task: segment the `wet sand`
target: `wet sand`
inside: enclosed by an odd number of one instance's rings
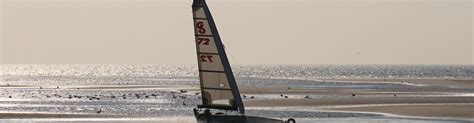
[[[409,104],[405,105],[400,105],[370,106],[366,106],[346,108],[333,108],[328,110],[348,111],[369,112],[387,113],[397,115],[409,116],[430,117],[440,117],[455,118],[470,119],[474,119],[474,104],[419,104]]]
[[[310,109],[321,110],[344,111],[358,111],[363,112],[386,113],[405,116],[426,117],[449,117],[469,119],[474,119],[474,97],[452,97],[448,98],[444,97],[439,98],[435,97],[429,98],[420,98],[412,97],[408,98],[404,97],[398,98],[364,98],[342,99],[290,99],[268,100],[251,100],[245,101],[245,105],[249,107],[264,107],[268,106],[277,107],[307,107]]]
[[[474,104],[474,98],[470,97],[456,97],[448,98],[442,97],[422,98],[412,97],[410,98],[364,98],[342,99],[287,99],[257,100],[259,99],[251,100],[246,100],[244,105],[251,107],[265,107],[269,106],[276,107],[280,107],[303,106],[312,106],[316,107],[320,106],[337,106],[360,105],[383,104],[428,104],[426,103],[435,104],[460,104],[469,103]]]
[[[0,119],[8,119],[15,118],[13,119],[32,118],[100,118],[109,117],[107,118],[113,117],[117,118],[121,117],[117,115],[113,115],[95,114],[67,114],[45,113],[0,113]]]
[[[421,117],[451,118],[474,119],[474,93],[467,92],[468,96],[452,95],[451,92],[447,93],[443,92],[412,92],[388,90],[362,89],[339,89],[317,88],[290,88],[279,86],[260,88],[242,86],[241,93],[247,95],[281,94],[285,95],[292,94],[303,94],[336,95],[340,96],[336,98],[316,98],[306,99],[299,97],[295,97],[272,99],[263,99],[257,98],[253,99],[245,98],[244,100],[245,106],[250,108],[257,107],[296,107],[294,108],[308,107],[315,110],[346,111],[382,113],[386,113],[395,115]],[[422,85],[420,88],[432,86],[437,86],[451,88],[463,88],[474,89],[474,80],[440,80],[418,79],[354,79],[331,79],[329,80],[322,80],[328,82],[344,82],[367,83],[396,83]],[[0,118],[84,118],[107,117],[116,117],[115,115],[95,114],[62,114],[40,113],[0,113]],[[136,85],[105,85],[93,87],[61,87],[61,89],[74,89],[78,88],[85,89],[163,89],[174,90],[183,89],[189,91],[199,91],[197,86],[178,86]],[[31,85],[23,85],[19,86],[11,85],[8,87],[4,86],[0,86],[0,88],[31,87],[37,88]]]
[[[290,94],[326,94],[343,96],[338,98],[319,98],[303,99],[300,97],[296,99],[290,95],[288,99],[283,98],[279,99],[260,99],[246,100],[244,105],[251,107],[265,107],[269,106],[274,107],[307,107],[319,110],[342,111],[370,112],[375,113],[386,113],[396,115],[418,117],[454,118],[469,119],[474,120],[474,93],[466,93],[467,95],[453,95],[452,92],[414,92],[373,89],[289,89],[285,87],[276,87],[278,88],[256,89],[243,89],[242,93],[253,94],[261,93],[272,94],[281,94],[285,95]],[[440,80],[418,79],[392,79],[388,80],[378,79],[332,79],[328,80],[322,80],[328,82],[343,82],[366,83],[395,83],[423,85],[419,88],[434,86],[453,88],[474,88],[474,80]]]
[[[441,79],[323,79],[323,81],[334,82],[383,82],[396,83],[413,84],[425,86],[440,86],[458,88],[474,88],[474,80],[459,80]]]

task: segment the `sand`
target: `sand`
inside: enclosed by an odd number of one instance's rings
[[[265,107],[269,106],[276,107],[304,106],[331,106],[352,105],[359,105],[382,104],[423,104],[427,103],[434,104],[447,104],[470,103],[474,104],[474,98],[464,97],[459,97],[447,98],[443,97],[419,98],[413,97],[411,98],[363,98],[341,99],[284,99],[262,100],[246,100],[245,103],[246,106],[255,107]]]
[[[351,111],[372,112],[383,113],[387,113],[397,115],[409,116],[430,117],[444,117],[455,118],[470,119],[474,119],[474,104],[410,104],[406,105],[397,105],[375,106],[366,106],[347,108],[333,108],[328,110]]]
[[[333,82],[386,82],[397,83],[414,84],[426,86],[442,86],[456,88],[474,88],[474,80],[459,80],[441,79],[323,79],[324,81]]]
[[[7,119],[16,118],[14,119],[23,118],[95,118],[112,117],[121,117],[117,115],[112,115],[94,114],[64,114],[56,113],[0,113],[0,119]]]
[[[291,89],[284,87],[268,87],[262,88],[248,87],[242,86],[241,93],[246,95],[271,94],[298,94],[337,95],[337,98],[328,97],[324,98],[303,99],[302,97],[289,97],[289,99],[282,98],[274,99],[244,99],[245,106],[250,108],[255,107],[308,107],[317,110],[363,112],[384,113],[402,116],[448,118],[474,119],[474,97],[472,91],[464,92],[469,96],[450,95],[452,92],[447,93],[443,92],[420,92],[418,91],[408,92],[389,90],[355,89],[337,89],[317,88],[307,89],[309,88]],[[423,85],[419,87],[426,87],[435,86],[451,88],[461,88],[474,89],[474,80],[447,80],[435,79],[433,80],[427,79],[345,79],[331,79],[322,81],[331,82],[356,82],[366,83],[370,82],[377,83],[397,83]],[[0,113],[0,118],[73,118],[116,117],[112,115],[94,114],[62,114],[40,113]],[[105,85],[97,87],[79,87],[83,89],[169,89],[173,90],[184,89],[190,91],[199,91],[198,87],[194,86],[180,86],[179,88],[175,86],[164,86],[132,85]],[[11,88],[18,87],[33,87],[29,85],[22,85],[20,86],[10,85]],[[61,89],[77,89],[77,87],[61,87]],[[10,88],[1,85],[0,88]]]
[[[290,99],[268,100],[251,100],[245,101],[245,105],[249,107],[265,107],[269,106],[276,107],[304,107],[313,108],[317,110],[344,111],[358,111],[362,112],[385,113],[404,116],[421,117],[449,117],[469,119],[474,119],[474,98],[425,98],[421,99],[415,98],[402,98],[372,98],[374,99],[366,98],[340,99]]]
[[[309,99],[297,98],[289,96],[289,99],[282,98],[280,99],[247,99],[244,104],[249,107],[294,107],[296,106],[313,108],[321,110],[340,111],[355,111],[362,112],[385,113],[402,116],[421,117],[453,118],[474,119],[474,93],[467,92],[468,96],[456,95],[451,95],[453,92],[412,92],[364,89],[289,89],[285,87],[278,87],[274,88],[258,88],[260,89],[251,88],[243,89],[241,93],[248,94],[256,94],[260,93],[271,94],[281,94],[285,95],[290,94],[309,94],[336,95],[340,97],[336,98],[315,98]],[[435,86],[453,88],[466,88],[470,89],[474,88],[474,80],[451,80],[409,79],[393,79],[389,80],[377,79],[332,79],[328,80],[322,80],[328,82],[358,82],[365,83],[369,82],[374,83],[398,83],[423,85],[419,87],[426,87]]]

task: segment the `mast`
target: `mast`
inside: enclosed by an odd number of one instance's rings
[[[241,114],[245,113],[244,105],[240,96],[240,93],[238,88],[223,45],[216,26],[205,0],[194,0],[192,5],[194,25],[198,63],[203,105],[199,105],[198,108],[224,109],[227,110],[238,110]]]

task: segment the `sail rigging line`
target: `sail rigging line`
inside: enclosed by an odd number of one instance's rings
[[[227,52],[227,53],[236,64],[241,65],[232,54],[231,50],[228,48],[224,47],[224,48]],[[269,104],[267,105],[271,107],[270,108],[274,111],[276,106],[272,105],[269,100],[268,100],[264,98],[263,99],[264,103]],[[258,93],[263,93],[258,86],[255,86]],[[247,80],[247,83],[250,83],[250,80]],[[283,121],[282,117],[279,117],[281,121],[282,119]],[[251,78],[255,78],[253,77],[248,77]]]
[[[234,123],[251,122],[280,123],[285,122],[280,118],[280,120],[269,118],[253,116],[245,116],[245,109],[239,89],[236,81],[226,52],[226,48],[223,43],[218,33],[216,25],[205,0],[193,0],[192,6],[197,57],[200,83],[202,105],[197,105],[197,108],[192,109],[198,122],[236,122]],[[240,114],[227,114],[219,113],[212,114],[211,109],[230,111],[238,111]],[[273,111],[275,107],[269,103],[267,99],[263,98],[264,102],[269,104]],[[237,60],[229,53],[230,57],[237,62]],[[260,89],[257,86],[257,92],[262,93]],[[204,112],[200,113],[202,108],[205,108]]]
[[[214,109],[221,109],[238,110],[240,114],[244,114],[245,111],[235,79],[220,37],[216,26],[214,20],[206,3],[205,0],[193,0],[193,14],[195,37],[198,61],[198,65],[200,77],[201,90],[203,95],[202,99],[203,103],[202,107]]]

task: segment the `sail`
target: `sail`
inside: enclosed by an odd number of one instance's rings
[[[197,107],[204,108],[220,109],[231,110],[238,110],[242,115],[244,112],[244,108],[237,85],[236,83],[230,66],[222,43],[215,24],[205,0],[194,0],[192,5],[196,44],[199,73],[203,104]]]

